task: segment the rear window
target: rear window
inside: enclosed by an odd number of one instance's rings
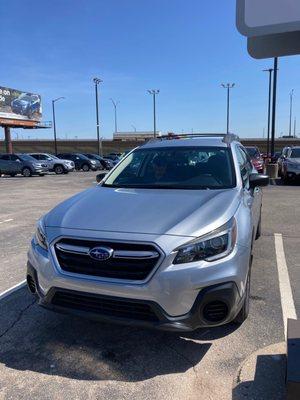
[[[246,150],[250,157],[253,158],[259,158],[260,156],[260,154],[257,148],[251,147],[246,147]]]

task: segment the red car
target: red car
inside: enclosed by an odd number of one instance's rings
[[[259,173],[264,173],[264,161],[258,148],[253,146],[254,147],[246,147],[246,149],[251,159],[253,165],[258,172]]]

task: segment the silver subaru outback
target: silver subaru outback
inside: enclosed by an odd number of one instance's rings
[[[218,326],[233,321],[240,324],[248,317],[249,307],[252,252],[254,241],[260,236],[261,226],[262,193],[260,187],[268,184],[269,178],[256,172],[247,153],[236,137],[232,135],[221,135],[205,136],[197,135],[160,138],[131,151],[97,186],[84,191],[61,203],[40,220],[28,254],[27,279],[29,290],[38,297],[39,304],[46,308],[96,319],[176,331],[190,331],[200,327]]]

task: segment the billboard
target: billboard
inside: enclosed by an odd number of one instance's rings
[[[42,113],[41,96],[39,95],[27,92],[24,92],[17,90],[0,86],[0,118],[10,119],[24,121],[41,121]]]
[[[266,35],[300,31],[300,4],[299,0],[237,0],[237,26],[240,33],[248,37],[254,37]]]

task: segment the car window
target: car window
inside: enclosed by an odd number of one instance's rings
[[[243,186],[246,187],[248,186],[249,176],[253,168],[250,159],[247,158],[249,157],[247,154],[240,146],[237,146],[237,154],[238,162],[240,170]]]
[[[292,149],[290,157],[293,158],[300,158],[300,148],[296,148],[298,149]]]
[[[235,177],[231,153],[228,148],[220,147],[199,147],[177,146],[175,147],[164,147],[158,148],[138,149],[133,152],[119,164],[114,171],[104,183],[104,186],[119,187],[150,188],[181,189],[220,189],[235,187]]]
[[[36,154],[31,154],[31,156],[38,160],[40,159],[40,155]]]
[[[6,161],[10,160],[10,156],[8,155],[2,155],[1,158],[3,160],[8,160]]]
[[[10,156],[10,157],[12,161],[20,160],[19,159],[19,157],[13,154]]]

